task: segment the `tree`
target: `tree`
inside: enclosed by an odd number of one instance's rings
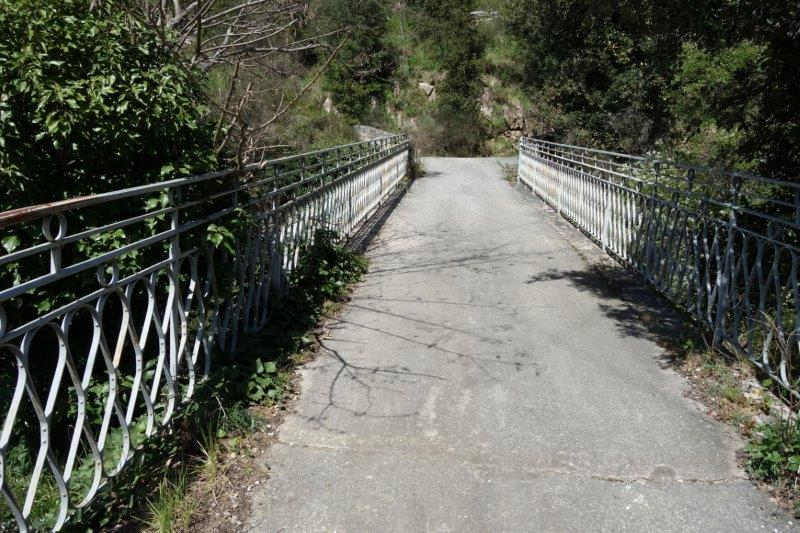
[[[420,37],[430,43],[446,74],[439,89],[435,117],[438,129],[435,143],[443,153],[460,156],[476,155],[483,152],[486,133],[484,121],[479,111],[479,100],[483,87],[480,77],[482,73],[482,57],[484,46],[476,27],[476,22],[471,12],[474,8],[474,2],[470,0],[414,0],[408,4],[416,11],[415,16]]]
[[[394,53],[384,40],[387,31],[388,9],[385,2],[378,0],[329,0],[322,4],[319,15],[321,20],[322,33],[332,32],[337,28],[347,28],[349,35],[346,42],[326,72],[325,77],[324,88],[332,93],[335,104],[338,110],[351,119],[364,120],[369,114],[373,106],[384,104],[388,92],[392,86],[392,78],[395,68]]]
[[[682,159],[707,161],[724,167],[742,170],[761,171],[760,150],[754,151],[747,146],[752,133],[761,129],[759,123],[763,116],[766,94],[764,90],[766,81],[765,66],[765,46],[748,41],[742,41],[732,46],[713,51],[702,48],[691,42],[685,43],[670,94],[670,110],[674,118],[674,125],[671,134],[673,144]]]
[[[757,158],[761,160],[760,171],[771,176],[787,179],[800,180],[800,101],[797,96],[800,90],[800,6],[795,2],[761,2],[754,0],[727,0],[723,18],[723,36],[713,49],[718,50],[732,46],[741,41],[750,41],[756,45],[763,46],[763,76],[752,92],[760,101],[759,112],[745,131],[742,149],[749,159]]]
[[[186,67],[206,72],[215,84],[214,91],[209,91],[208,100],[217,121],[214,137],[215,152],[229,165],[242,166],[247,163],[262,163],[287,145],[281,143],[275,144],[276,128],[301,102],[303,97],[317,81],[344,44],[341,26],[322,33],[307,31],[309,0],[124,0],[128,11],[147,23],[167,47],[176,52]],[[319,50],[321,59],[314,73],[308,73],[301,65],[302,58]],[[115,3],[110,0],[94,0],[95,3]]]
[[[665,2],[650,0],[505,0],[503,14],[506,29],[524,49],[524,81],[528,93],[545,109],[557,110],[551,137],[566,141],[637,152],[652,150],[700,159],[702,163],[745,168],[776,177],[796,178],[800,164],[800,105],[796,96],[800,88],[800,6],[791,3],[748,0],[705,0]]]

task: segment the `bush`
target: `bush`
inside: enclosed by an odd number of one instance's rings
[[[767,481],[796,480],[800,471],[800,425],[795,421],[780,421],[775,423],[762,425],[758,429],[762,434],[761,438],[752,442],[747,446],[748,460],[748,468],[756,477]]]
[[[198,74],[184,70],[174,55],[146,25],[126,13],[125,3],[104,2],[91,10],[87,0],[6,0],[0,10],[0,187],[11,193],[0,198],[0,210],[75,196],[97,193],[206,169],[214,164],[212,130],[207,120]]]

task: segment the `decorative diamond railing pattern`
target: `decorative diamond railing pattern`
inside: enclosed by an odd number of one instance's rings
[[[0,437],[0,531],[15,524],[23,532],[32,527],[60,530],[73,510],[88,505],[101,487],[126,467],[141,444],[170,421],[174,413],[191,400],[197,383],[210,373],[216,350],[235,351],[240,335],[255,332],[268,323],[270,296],[286,288],[287,274],[295,267],[301,246],[311,240],[318,229],[333,229],[346,239],[381,204],[407,174],[410,149],[406,136],[397,136],[284,158],[239,170],[229,170],[0,213],[0,236],[7,252],[0,257],[0,408],[4,417]],[[38,524],[30,523],[34,509]]]
[[[800,183],[775,180],[747,174],[723,171],[525,138],[521,141],[519,153],[519,180],[622,263],[638,271],[665,296],[714,332],[714,342],[748,358],[793,396],[798,397],[800,372],[800,294],[798,290],[798,254],[800,250]]]

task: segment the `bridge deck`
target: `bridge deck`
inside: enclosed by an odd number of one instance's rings
[[[556,222],[537,200],[506,185],[495,160],[426,159],[428,175],[417,181],[386,223],[369,250],[371,271],[325,342],[325,351],[303,370],[302,394],[296,410],[280,429],[280,441],[266,455],[273,476],[254,501],[251,527],[257,531],[746,531],[791,529],[791,523],[747,480],[736,464],[735,451],[742,444],[726,427],[710,419],[683,395],[685,380],[665,366],[658,340],[661,311],[640,287],[615,285],[600,271],[598,252],[582,235]],[[652,327],[642,320],[641,308],[651,312]]]

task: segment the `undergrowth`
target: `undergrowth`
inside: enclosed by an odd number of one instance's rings
[[[756,427],[756,435],[748,444],[746,448],[748,470],[753,477],[770,484],[780,500],[793,508],[796,517],[800,517],[800,420],[782,418],[763,423]]]
[[[308,333],[319,321],[328,301],[341,299],[350,284],[357,282],[366,271],[366,259],[340,246],[333,231],[318,231],[313,242],[302,250],[299,265],[290,277],[289,290],[274,304],[268,326],[260,333],[247,339],[236,354],[219,354],[215,361],[216,369],[197,389],[193,400],[174,416],[169,428],[146,442],[119,476],[111,480],[89,507],[78,511],[67,524],[66,531],[101,531],[115,527],[125,531],[146,530],[168,532],[186,530],[190,522],[194,504],[185,498],[187,487],[193,480],[202,479],[212,485],[219,472],[219,457],[225,446],[232,446],[263,423],[250,411],[251,406],[272,406],[282,398],[299,359],[296,355],[311,343]]]
[[[800,426],[797,421],[782,420],[773,423],[760,426],[761,437],[749,444],[747,448],[748,456],[748,465],[752,473],[760,479],[769,481],[786,480],[796,484],[800,467]]]
[[[794,510],[795,516],[800,517],[800,422],[791,414],[797,412],[797,407],[773,381],[760,375],[755,367],[744,359],[729,358],[708,347],[704,350],[687,349],[681,367],[694,386],[692,395],[703,402],[709,409],[709,414],[715,418],[734,426],[747,441],[744,450],[744,465],[752,478],[764,483],[783,506]]]

